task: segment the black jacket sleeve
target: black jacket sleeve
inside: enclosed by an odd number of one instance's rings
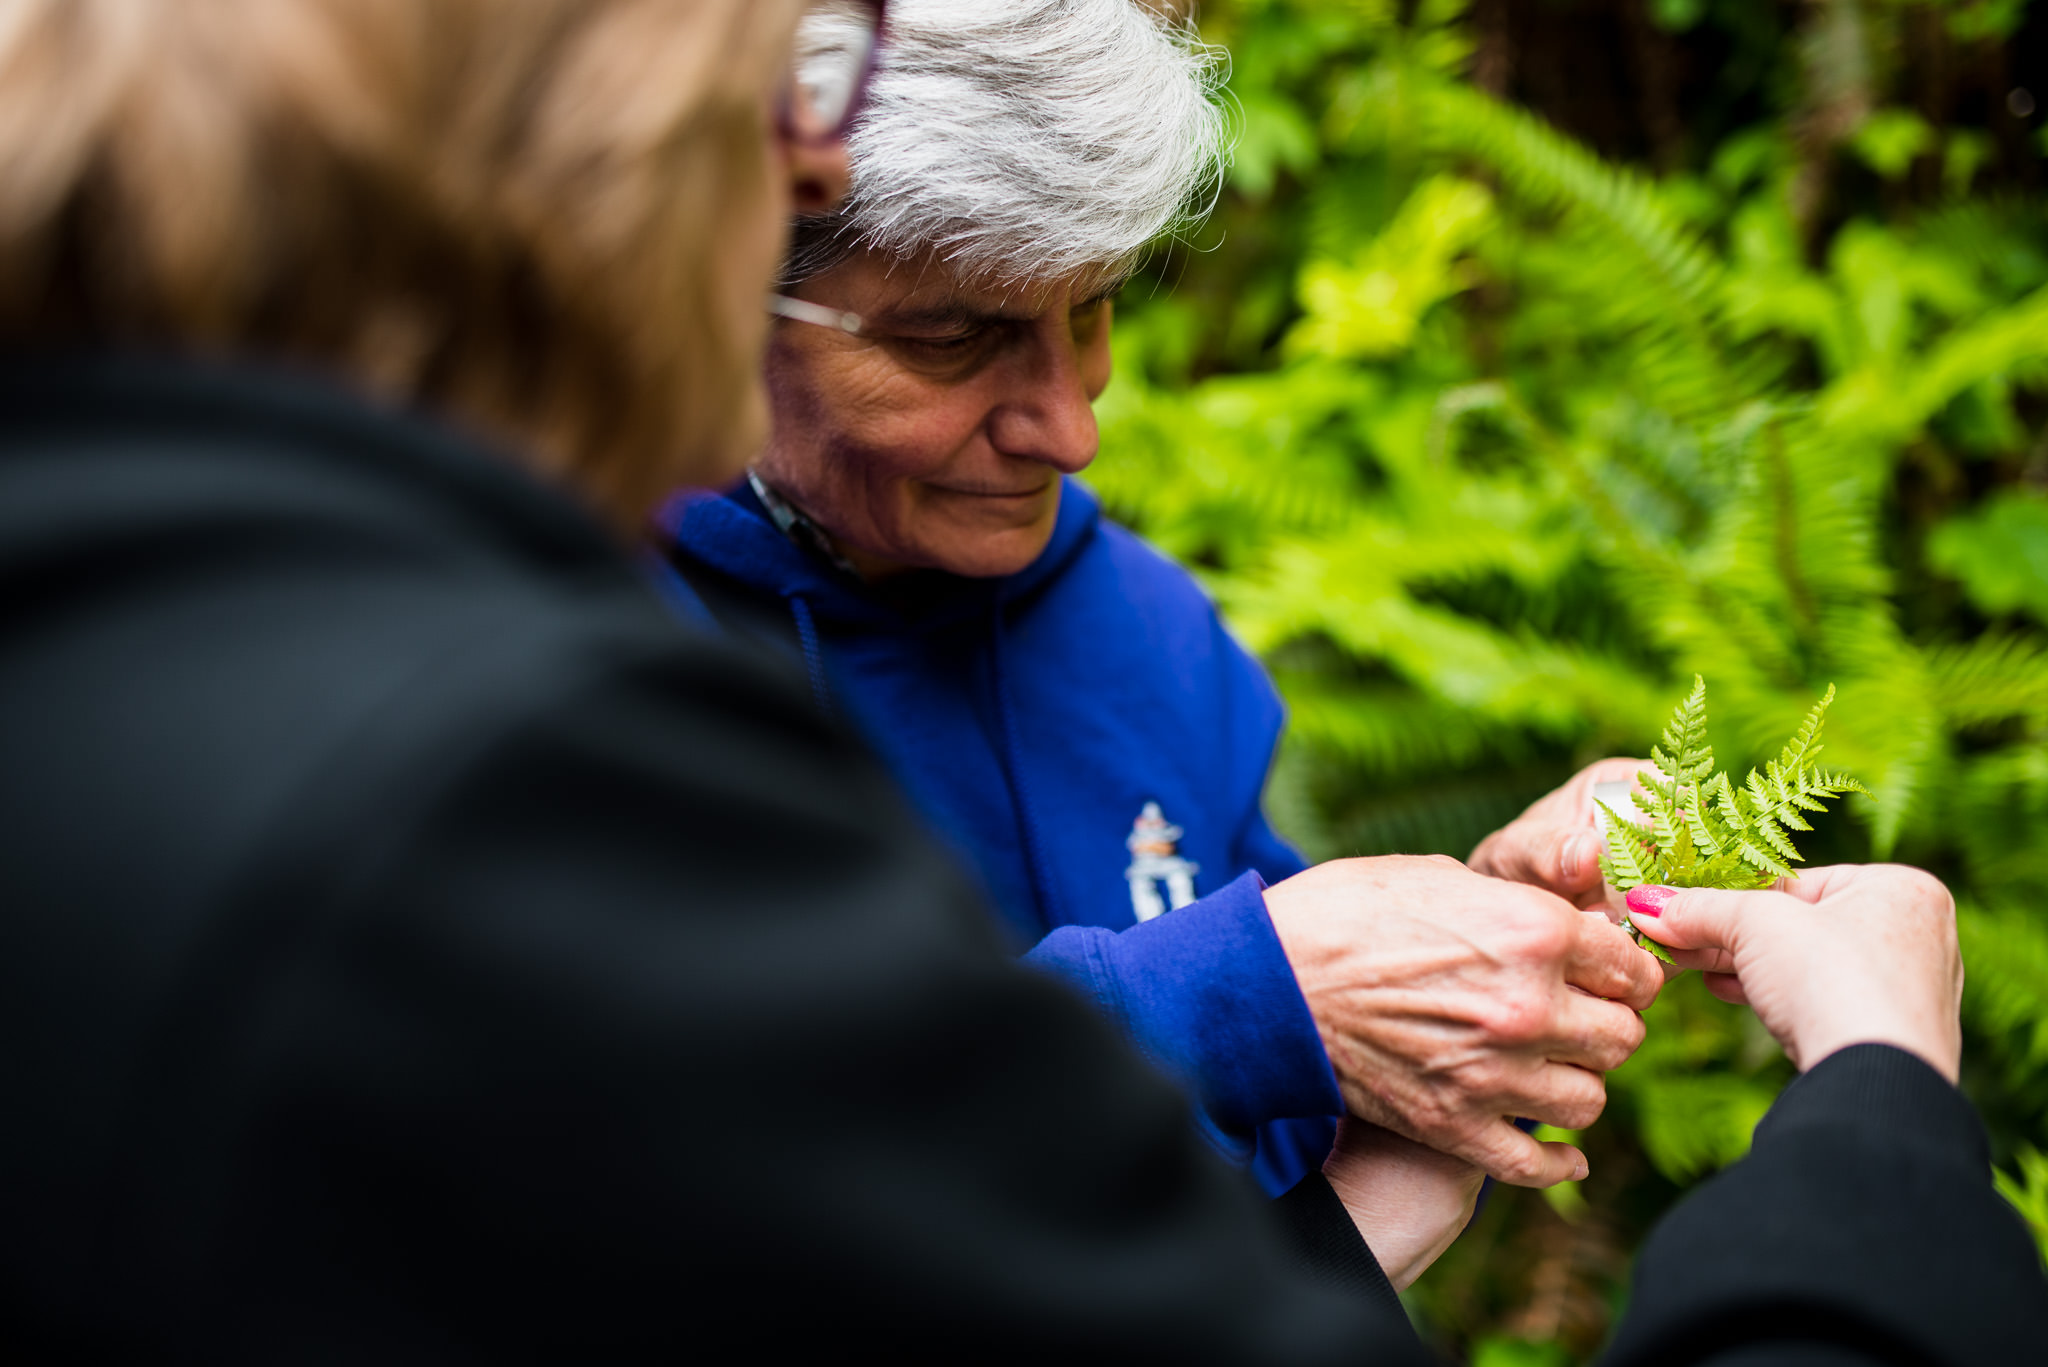
[[[1889,1046],[1861,1045],[1832,1056],[1791,1084],[1758,1128],[1751,1154],[1685,1200],[1654,1232],[1639,1258],[1630,1308],[1605,1361],[1611,1366],[1890,1364],[2012,1364],[2048,1359],[2048,1290],[2034,1246],[2017,1217],[1992,1188],[1984,1134],[1967,1100],[1922,1060]]]
[[[1319,1282],[1378,1307],[1392,1316],[1406,1316],[1397,1293],[1332,1186],[1320,1172],[1312,1172],[1272,1203],[1290,1244],[1301,1257],[1306,1273]]]
[[[257,915],[248,938],[220,945],[207,1016],[163,1048],[158,1098],[134,1139],[133,1199],[100,1268],[106,1285],[153,1338],[205,1344],[205,1361],[609,1361],[680,1357],[721,1342],[792,1360],[868,1342],[924,1358],[1296,1363],[1424,1361],[1399,1307],[1305,1278],[1262,1202],[1200,1145],[1181,1097],[1065,989],[1010,962],[968,886],[919,834],[879,767],[813,712],[794,682],[719,649],[644,651],[573,651],[577,664],[467,657],[459,672],[500,681],[486,691],[436,681],[402,709],[434,747],[407,744],[396,768],[365,747],[320,786],[321,815],[294,828],[355,831],[347,873],[324,890],[296,886],[298,930]],[[1331,1200],[1319,1244],[1364,1248]],[[531,706],[508,717],[500,698],[513,669]]]

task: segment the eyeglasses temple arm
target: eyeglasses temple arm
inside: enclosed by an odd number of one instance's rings
[[[777,293],[770,293],[766,300],[768,312],[784,318],[830,328],[857,336],[862,334],[864,325],[862,318],[855,313],[840,311]]]

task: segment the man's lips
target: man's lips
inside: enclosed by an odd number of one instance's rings
[[[1003,501],[1023,501],[1044,496],[1054,487],[1053,481],[1038,486],[1022,490],[996,490],[935,485],[931,487],[949,495]]]

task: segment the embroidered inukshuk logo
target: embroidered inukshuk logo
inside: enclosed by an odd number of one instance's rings
[[[1170,909],[1178,909],[1196,900],[1192,881],[1200,866],[1179,856],[1176,845],[1185,832],[1165,819],[1157,802],[1146,802],[1125,842],[1133,857],[1126,870],[1135,918],[1140,923],[1153,919]],[[1165,883],[1166,895],[1163,900],[1158,884]]]

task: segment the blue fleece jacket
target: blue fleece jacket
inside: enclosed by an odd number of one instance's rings
[[[926,575],[879,593],[783,535],[750,488],[681,497],[666,510],[664,579],[680,611],[799,650],[823,705],[841,711],[868,736],[931,825],[977,873],[1027,961],[1072,983],[1123,1025],[1145,1052],[1195,1089],[1207,1133],[1275,1195],[1322,1161],[1343,1104],[1318,1034],[1265,911],[1261,889],[1304,865],[1267,824],[1259,802],[1284,715],[1269,679],[1228,633],[1190,576],[1123,529],[1102,520],[1093,495],[1069,480],[1049,548],[1021,574],[988,581]],[[1140,923],[1137,908],[1186,898],[1198,899]]]

